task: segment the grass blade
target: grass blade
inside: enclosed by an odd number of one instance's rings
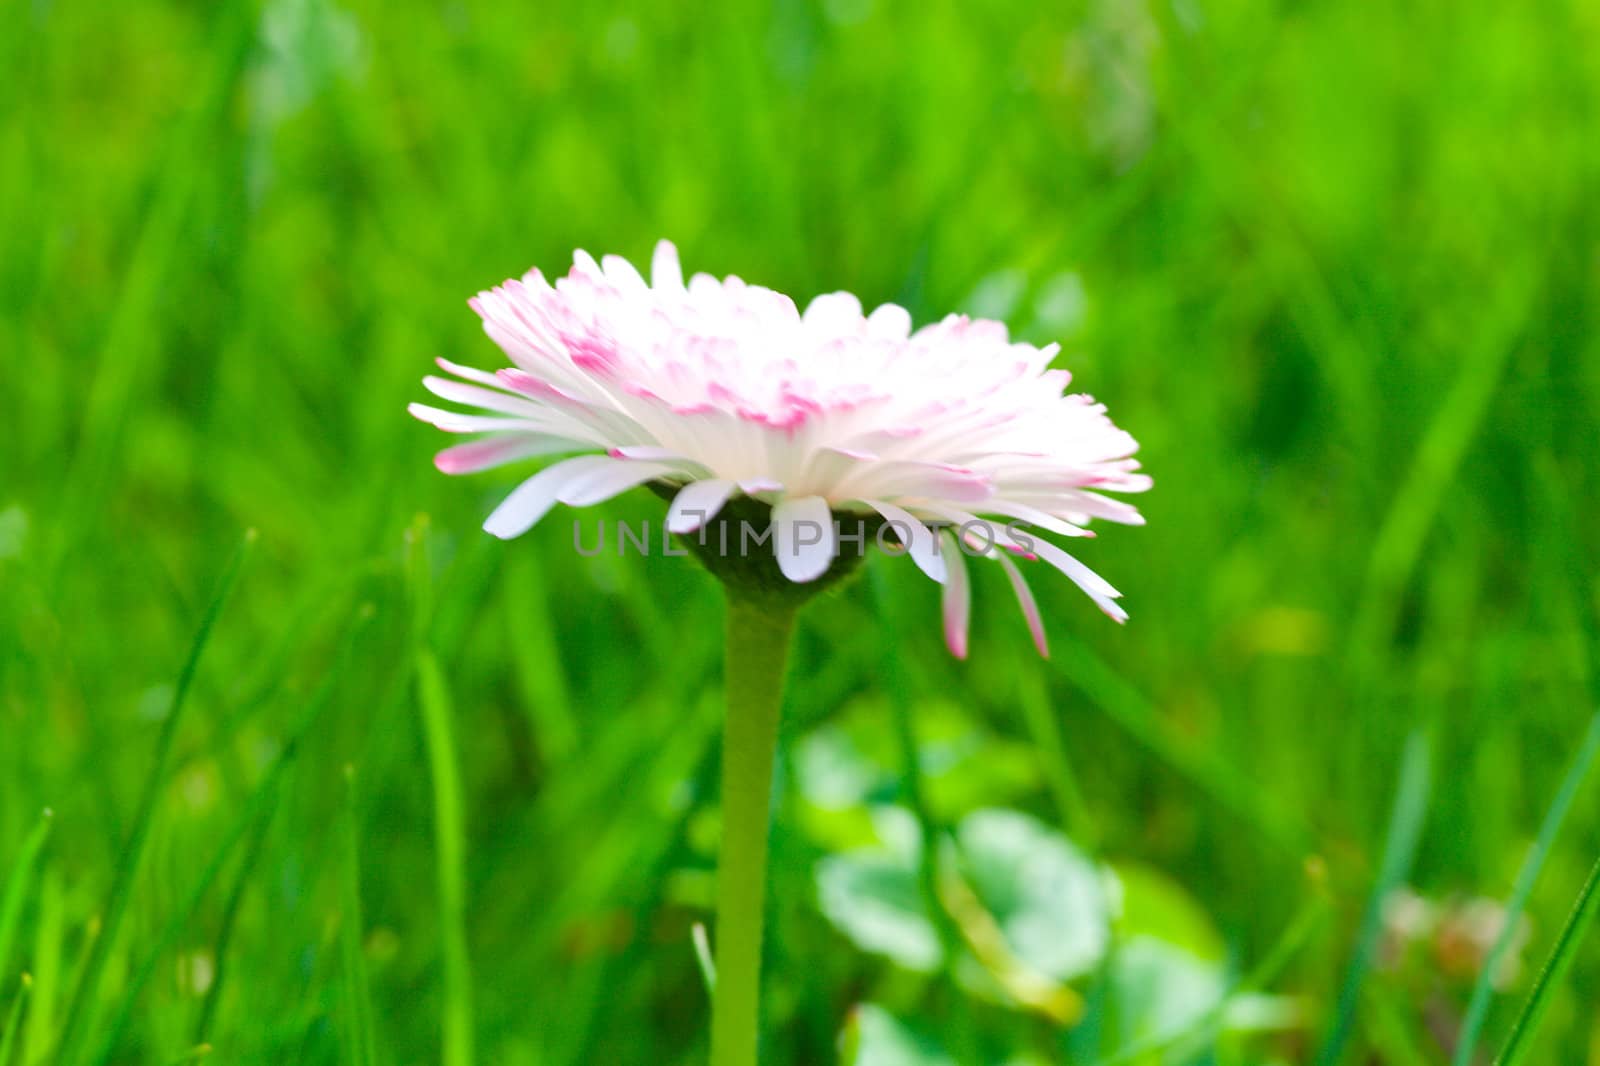
[[[86,1029],[92,1029],[91,1018],[100,980],[127,909],[134,881],[140,868],[179,727],[198,666],[217,621],[233,589],[258,535],[254,529],[248,531],[225,571],[199,625],[177,683],[169,709],[163,721],[129,837],[119,857],[112,885],[98,931],[79,975],[66,1016],[58,1048],[59,1062],[73,1062],[79,1053],[79,1035]]]
[[[30,888],[38,857],[48,836],[54,812],[46,807],[34,828],[25,839],[8,879],[4,895],[0,899],[0,975],[5,974],[23,906]],[[0,1056],[0,1066],[4,1066],[5,1059]]]
[[[1600,909],[1600,861],[1597,861],[1580,893],[1574,908],[1538,978],[1527,1002],[1520,1013],[1502,1051],[1495,1061],[1495,1066],[1518,1066],[1526,1057],[1534,1035],[1577,955],[1577,951]]]
[[[1060,822],[1070,838],[1094,855],[1100,852],[1099,829],[1083,795],[1066,748],[1058,715],[1038,670],[1026,667],[1017,665],[1018,705],[1044,770]]]
[[[429,650],[418,651],[415,664],[420,707],[433,786],[437,877],[444,972],[445,1011],[443,1025],[445,1066],[470,1066],[473,1061],[473,1017],[469,955],[465,927],[464,838],[462,792],[452,728],[453,712],[446,682],[436,658]]]
[[[46,1062],[55,1030],[56,1007],[62,986],[63,892],[58,871],[52,868],[46,870],[39,884],[31,970],[32,978],[27,1029],[23,1044],[21,1066],[38,1066]]]
[[[0,1036],[0,1066],[9,1066],[13,1057],[15,1045],[27,999],[31,990],[32,978],[24,972],[20,980],[17,995],[9,1013],[4,1031]]]
[[[1265,841],[1298,860],[1311,850],[1312,832],[1294,813],[1261,801],[1260,790],[1237,768],[1197,750],[1193,744],[1171,733],[1148,699],[1080,641],[1064,641],[1054,649],[1053,661],[1072,685],[1086,697],[1088,703],[1177,774],[1256,831]]]
[[[357,1066],[372,1066],[375,1060],[375,1037],[374,1012],[363,941],[364,920],[362,907],[358,816],[356,800],[356,778],[352,766],[345,770],[347,786],[345,809],[341,818],[344,852],[341,873],[341,901],[340,946],[343,964],[343,992],[347,1011],[344,1029],[349,1062]]]
[[[1501,930],[1478,975],[1453,1060],[1454,1066],[1469,1066],[1491,1001],[1493,977],[1513,939],[1529,897],[1580,786],[1588,773],[1600,748],[1600,713],[1590,719],[1583,743],[1546,815],[1539,834],[1528,854],[1519,873],[1506,909]]]
[[[223,839],[182,904],[172,912],[155,943],[136,970],[124,990],[119,1009],[112,1023],[105,1027],[96,1061],[103,1063],[111,1057],[132,1016],[138,998],[164,956],[177,943],[236,848],[246,836],[262,834],[274,809],[282,782],[301,751],[305,738],[329,705],[350,660],[352,649],[368,615],[363,614],[351,631],[342,652],[294,723],[288,741],[225,833]]]
[[[703,923],[696,922],[692,927],[691,934],[698,967],[708,996],[713,996],[715,991],[715,967],[706,927]]]
[[[206,992],[194,1031],[196,1045],[206,1043],[221,1001],[221,993],[228,975],[227,955],[245,890],[257,865],[269,834],[271,819],[260,818],[256,822],[246,846],[233,884],[227,899],[212,950],[215,969],[213,979]]]
[[[271,823],[268,817],[257,821],[225,906],[212,954],[216,966],[214,979],[207,991],[194,1032],[196,1045],[207,1044],[229,970],[227,963],[229,945],[244,893],[265,845]],[[295,747],[331,701],[337,683],[343,678],[352,658],[356,642],[377,612],[371,604],[364,604],[358,610],[349,630],[345,645],[292,729],[289,747]]]
[[[427,516],[420,514],[407,531],[407,591],[412,605],[413,669],[433,792],[436,869],[443,971],[444,1015],[442,1020],[443,1066],[471,1066],[474,1060],[474,1020],[470,963],[466,932],[465,846],[462,790],[453,730],[454,712],[447,682],[429,641],[433,602]]]
[[[1428,733],[1419,730],[1412,733],[1404,749],[1394,807],[1389,822],[1382,861],[1364,916],[1360,937],[1339,998],[1335,1018],[1317,1061],[1322,1066],[1332,1066],[1339,1061],[1354,1024],[1364,982],[1372,961],[1382,929],[1382,905],[1386,897],[1406,879],[1412,866],[1426,816],[1431,787],[1432,742]]]

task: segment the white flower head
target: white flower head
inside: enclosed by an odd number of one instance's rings
[[[491,373],[439,361],[452,378],[425,377],[428,390],[475,413],[412,404],[412,414],[448,432],[480,435],[436,456],[442,472],[468,473],[535,456],[570,455],[525,480],[487,519],[485,530],[504,539],[525,533],[558,503],[587,507],[647,482],[669,489],[668,528],[692,534],[741,495],[771,507],[771,547],[784,579],[800,584],[821,578],[835,561],[840,528],[865,518],[889,528],[925,575],[942,584],[947,641],[959,657],[966,653],[970,597],[964,556],[993,558],[1006,570],[1042,655],[1047,650],[1039,611],[1013,558],[1045,562],[1071,578],[1109,617],[1125,620],[1115,589],[1043,535],[1080,538],[1091,518],[1142,525],[1137,509],[1104,493],[1144,492],[1151,484],[1132,457],[1138,445],[1090,396],[1065,392],[1071,375],[1049,366],[1059,348],[1013,343],[1004,324],[955,315],[913,332],[907,310],[888,303],[865,315],[857,297],[841,292],[819,296],[801,313],[786,295],[738,279],[696,274],[685,284],[675,247],[664,240],[655,249],[650,282],[620,256],[597,262],[580,250],[568,275],[551,284],[536,269],[470,301],[514,366]]]

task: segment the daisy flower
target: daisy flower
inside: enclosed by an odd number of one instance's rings
[[[1089,538],[1091,518],[1136,526],[1144,521],[1134,506],[1104,494],[1142,492],[1151,486],[1133,456],[1138,444],[1088,395],[1066,392],[1071,375],[1050,365],[1059,348],[1012,342],[1003,323],[954,315],[914,331],[907,310],[887,303],[868,313],[848,292],[822,294],[801,312],[788,296],[732,277],[683,276],[675,246],[663,240],[655,249],[649,282],[624,258],[576,253],[572,271],[552,284],[537,269],[469,301],[513,366],[491,373],[439,360],[451,377],[425,377],[428,390],[471,413],[413,404],[410,413],[444,431],[477,437],[439,452],[435,463],[446,474],[466,474],[538,456],[567,456],[524,480],[487,519],[485,530],[504,539],[525,533],[558,503],[584,508],[646,483],[670,496],[666,527],[676,534],[694,534],[740,496],[770,508],[770,549],[785,580],[802,584],[822,578],[862,520],[893,531],[895,546],[942,588],[946,638],[955,655],[965,656],[970,607],[966,557],[994,560],[1009,578],[1041,654],[1048,654],[1042,619],[1017,562],[1044,563],[1076,583],[1110,618],[1125,620],[1116,589],[1044,535]]]

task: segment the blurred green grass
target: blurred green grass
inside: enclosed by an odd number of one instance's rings
[[[1081,554],[1127,593],[1132,622],[1113,628],[1064,582],[1035,581],[1057,654],[1037,665],[1003,583],[981,581],[971,663],[952,663],[938,644],[935,591],[906,565],[881,567],[893,628],[862,582],[810,608],[803,623],[786,754],[848,719],[888,718],[884,644],[895,641],[925,752],[982,745],[929,790],[936,819],[1002,803],[1062,822],[1079,796],[1101,855],[1162,870],[1209,916],[1238,971],[1251,970],[1310,896],[1302,861],[1321,856],[1334,914],[1273,984],[1310,1004],[1304,1031],[1217,1052],[1223,1062],[1311,1061],[1334,1018],[1386,840],[1408,736],[1430,738],[1433,769],[1409,880],[1428,896],[1506,896],[1592,712],[1600,397],[1600,49],[1600,9],[1581,0],[1529,4],[1178,0],[909,5],[872,0],[638,6],[437,4],[9,2],[0,49],[0,418],[0,878],[11,871],[46,805],[56,812],[0,972],[0,1018],[22,968],[34,973],[18,1061],[46,1063],[105,907],[186,647],[242,529],[261,539],[201,665],[119,938],[108,945],[99,1014],[132,1013],[111,1062],[168,1062],[205,1040],[225,1062],[434,1060],[444,1020],[469,1009],[480,1062],[695,1062],[707,1012],[688,931],[705,917],[712,860],[720,606],[689,560],[575,559],[562,516],[508,545],[477,531],[506,478],[445,479],[431,468],[436,435],[403,415],[433,357],[496,363],[464,298],[532,265],[559,272],[576,246],[643,259],[658,236],[677,240],[689,265],[808,295],[837,288],[906,304],[920,323],[960,308],[1006,318],[1028,340],[1063,342],[1065,364],[1145,445],[1148,527],[1101,538]],[[883,1001],[935,1029],[958,993],[865,956],[818,914],[813,868],[846,837],[809,825],[803,777],[788,754],[777,815],[769,1061],[827,1062],[852,1004]],[[1471,987],[1436,966],[1367,975],[1344,1061],[1443,1062]],[[233,853],[135,1002],[127,989],[260,789],[366,604],[374,612],[272,800],[258,847]],[[1544,957],[1600,843],[1591,782],[1533,889],[1528,960]],[[420,647],[438,662],[462,790],[460,826],[436,827],[435,780],[413,675]],[[1538,1037],[1549,1062],[1593,1061],[1600,946],[1588,947]],[[407,579],[406,530],[431,515],[427,574]],[[1500,1041],[1532,966],[1490,1010],[1485,1047]],[[1092,1061],[1069,1034],[1023,1029],[1062,1061]],[[638,520],[660,509],[642,492],[607,511]],[[351,940],[352,870],[365,928]],[[466,903],[438,900],[458,876]]]

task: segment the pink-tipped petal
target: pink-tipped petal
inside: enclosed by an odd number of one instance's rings
[[[1041,614],[1033,594],[1020,570],[1005,551],[996,551],[993,556],[999,561],[1009,580],[1026,620],[1035,645],[1041,657],[1049,659],[1049,649]]]
[[[831,511],[826,500],[818,495],[798,498],[785,498],[772,511],[774,552],[781,571],[791,582],[804,583],[820,578],[831,565],[836,549],[835,532]]]
[[[711,520],[719,512],[735,489],[734,482],[724,479],[708,479],[690,483],[677,493],[669,509],[666,528],[672,533],[685,534],[695,531]]]
[[[497,467],[521,459],[580,449],[582,446],[564,439],[535,434],[509,434],[457,445],[440,451],[435,457],[435,465],[443,473],[454,475],[473,473]]]
[[[430,375],[423,378],[423,385],[431,392],[443,399],[488,411],[516,415],[539,415],[541,408],[525,399],[504,392]]]
[[[497,389],[505,389],[494,373],[456,364],[442,358],[438,358],[435,363],[447,372],[464,379]]]
[[[957,659],[967,658],[971,605],[971,589],[965,560],[953,534],[944,531],[940,536],[948,560],[947,577],[943,585],[941,598],[944,632],[948,648]]]
[[[1118,497],[1151,488],[1135,457],[1138,445],[1091,395],[1066,393],[1071,375],[1051,365],[1060,349],[1013,341],[1004,324],[954,315],[914,331],[906,310],[888,303],[867,314],[851,293],[825,293],[800,312],[788,296],[735,277],[686,276],[673,245],[663,240],[649,262],[649,278],[619,257],[574,253],[572,269],[552,282],[536,270],[480,293],[469,303],[512,366],[495,374],[442,360],[425,387],[463,410],[413,405],[412,414],[449,432],[496,435],[442,451],[440,469],[463,474],[531,454],[572,449],[589,452],[529,479],[491,518],[489,528],[501,536],[522,532],[557,502],[594,503],[651,478],[679,486],[667,519],[672,528],[691,532],[738,491],[774,507],[774,549],[789,580],[812,580],[825,573],[835,552],[834,505],[849,507],[855,522],[869,506],[904,530],[910,555],[925,573],[946,585],[952,647],[966,653],[964,591],[953,591],[949,553],[929,528],[935,518],[977,524],[954,536],[982,554],[1000,555],[1042,652],[1045,646],[1037,608],[1006,555],[1042,558],[1082,587],[1109,616],[1123,618],[1113,587],[1039,535],[1083,538],[1092,519],[1142,524],[1138,510]]]
[[[609,454],[617,458],[635,460],[682,463],[688,460],[676,450],[656,446],[640,445],[616,446],[609,450]]]

